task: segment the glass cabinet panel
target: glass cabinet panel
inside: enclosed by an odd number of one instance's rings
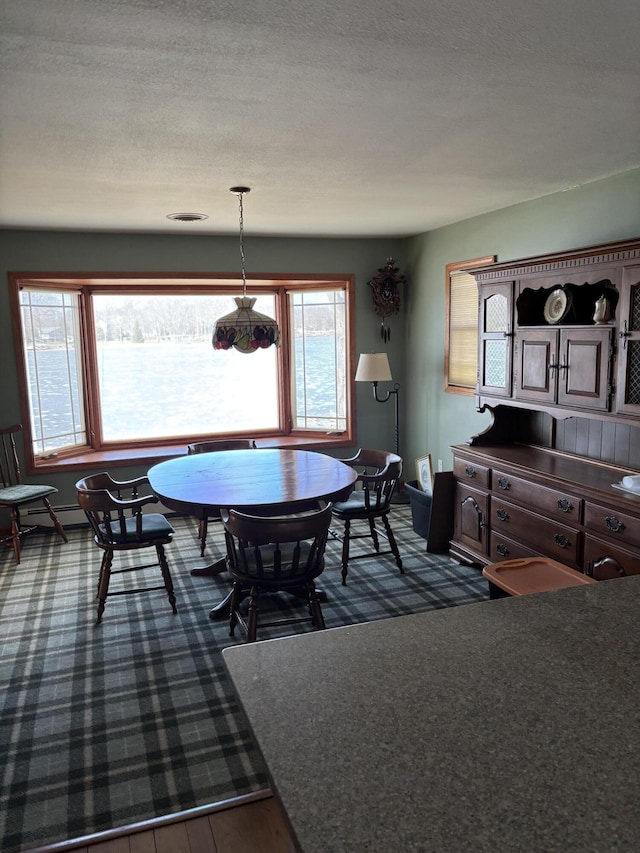
[[[507,397],[511,395],[512,333],[513,282],[500,284],[484,285],[480,288],[479,373],[478,390],[480,394],[487,393],[493,396],[503,396]]]
[[[618,350],[618,367],[616,387],[616,411],[622,413],[640,415],[640,265],[624,269],[621,299]]]

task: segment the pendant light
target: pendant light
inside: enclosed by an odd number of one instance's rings
[[[273,345],[280,346],[280,332],[275,320],[254,310],[255,297],[248,297],[246,293],[246,281],[244,247],[243,243],[244,233],[243,195],[251,191],[249,187],[238,186],[230,188],[231,192],[237,195],[239,200],[239,239],[243,296],[234,298],[237,309],[217,320],[213,328],[212,344],[215,350],[226,350],[232,347],[240,352],[249,354]]]

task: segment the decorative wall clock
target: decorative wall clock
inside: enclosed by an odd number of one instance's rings
[[[375,313],[381,317],[381,336],[385,344],[390,338],[390,329],[384,322],[385,318],[399,312],[400,303],[399,284],[405,283],[405,277],[399,274],[399,268],[395,267],[393,258],[388,258],[385,266],[378,269],[378,275],[374,276],[367,284],[372,287]]]

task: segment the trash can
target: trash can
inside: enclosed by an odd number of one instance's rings
[[[413,480],[405,483],[405,487],[409,497],[412,519],[413,530],[418,535],[427,540],[429,535],[431,517],[432,495],[426,493],[419,488],[417,480]]]

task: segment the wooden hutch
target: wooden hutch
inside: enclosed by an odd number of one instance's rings
[[[483,564],[527,556],[548,556],[600,580],[640,572],[640,494],[619,488],[623,477],[640,474],[640,239],[471,269],[478,284],[479,303],[477,408],[492,413],[492,424],[482,433],[454,448],[455,514],[450,554],[462,562]]]

